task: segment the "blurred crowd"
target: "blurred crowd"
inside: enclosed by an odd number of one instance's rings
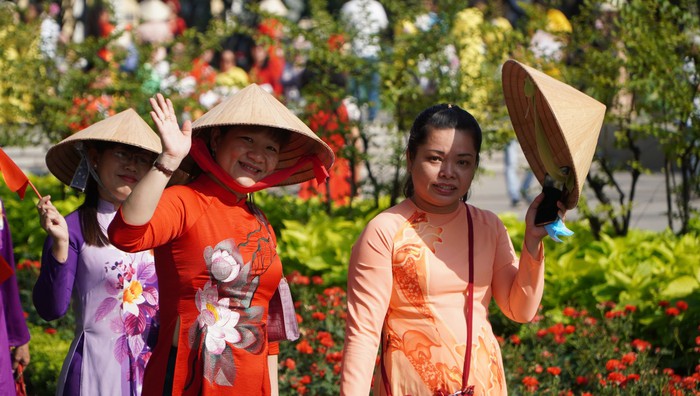
[[[386,37],[441,29],[441,9],[437,0],[423,0],[414,20],[396,21],[378,0],[330,0],[327,4],[329,13],[345,28],[345,33],[331,36],[326,43],[330,49],[350,53],[361,61],[366,74],[336,73],[329,80],[344,93],[322,105],[306,103],[301,92],[303,86],[319,76],[307,68],[307,54],[312,44],[302,36],[291,36],[285,24],[291,23],[303,29],[312,27],[308,0],[140,0],[62,0],[21,0],[15,2],[21,18],[26,23],[35,22],[40,28],[40,52],[55,62],[60,72],[77,66],[63,58],[62,46],[91,39],[105,42],[96,55],[110,66],[90,86],[97,92],[114,84],[114,69],[139,76],[142,92],[150,96],[163,92],[192,100],[198,105],[184,113],[192,119],[219,103],[222,99],[253,83],[257,83],[293,109],[303,109],[310,124],[336,152],[347,151],[349,147],[362,153],[357,125],[362,122],[374,123],[382,107],[380,91],[382,84],[378,66]],[[559,62],[571,27],[568,15],[575,13],[580,1],[562,1],[560,9],[546,7],[545,2],[505,0],[494,2],[470,0],[459,13],[453,32],[456,45],[445,48],[444,61],[438,69],[446,74],[461,70],[460,88],[469,91],[472,103],[462,103],[467,108],[474,108],[486,93],[474,88],[473,81],[480,78],[480,65],[485,57],[484,47],[508,30],[523,29],[527,16],[522,4],[542,7],[543,24],[526,33],[532,37],[529,48],[519,50],[542,62],[541,67]],[[358,164],[339,155],[328,186],[305,185],[299,195],[310,197],[319,194],[337,203],[345,203],[357,193]],[[245,27],[219,38],[218,46],[203,46],[196,56],[187,53],[188,40],[183,39],[189,30],[205,33],[215,19],[229,26]],[[104,89],[102,94],[91,93],[74,99],[74,114],[114,115],[113,98]],[[417,60],[419,72],[416,83],[426,93],[435,92],[435,63],[427,58]],[[72,131],[79,131],[94,122],[94,117],[86,117],[70,125]],[[495,33],[491,38],[484,36],[482,26],[488,24]],[[80,67],[90,70],[94,65],[86,61]]]

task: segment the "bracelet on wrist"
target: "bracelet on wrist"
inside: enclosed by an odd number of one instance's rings
[[[166,167],[162,164],[156,160],[153,164],[153,167],[168,177],[170,177],[174,174],[174,170],[172,170]]]

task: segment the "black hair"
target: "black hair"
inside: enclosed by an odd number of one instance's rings
[[[109,240],[102,230],[97,219],[99,196],[98,182],[90,175],[87,181],[85,192],[85,198],[83,203],[79,208],[79,215],[82,233],[86,244],[91,246],[102,247],[109,245]],[[100,141],[95,141],[89,145],[96,150],[100,156],[111,147],[111,143]],[[92,167],[92,164],[87,165]]]
[[[478,168],[482,141],[482,131],[477,121],[470,113],[456,105],[450,104],[438,104],[427,108],[420,113],[414,121],[410,131],[406,151],[409,160],[415,159],[418,148],[425,143],[430,132],[436,129],[454,129],[471,135],[474,141],[474,145],[476,150],[476,165]],[[408,172],[404,186],[404,194],[406,198],[413,196],[414,192],[413,180]],[[466,201],[468,193],[462,199]]]

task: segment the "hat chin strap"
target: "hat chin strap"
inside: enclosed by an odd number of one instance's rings
[[[218,180],[233,191],[244,194],[255,192],[277,185],[289,177],[308,163],[312,161],[314,174],[318,183],[320,184],[325,182],[329,175],[328,171],[317,156],[313,155],[307,155],[303,156],[292,166],[274,172],[252,185],[253,186],[246,187],[240,184],[218,165],[212,157],[204,141],[200,138],[195,138],[192,142],[192,146],[189,154],[197,164],[204,172],[212,174]]]
[[[94,167],[89,165],[88,155],[84,145],[80,142],[75,146],[80,155],[81,159],[74,173],[70,186],[78,189],[82,192],[85,192],[89,175],[93,178],[101,189],[112,198],[113,202],[122,202],[107,188],[105,186],[101,180]]]

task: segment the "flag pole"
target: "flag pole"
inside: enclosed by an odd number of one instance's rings
[[[39,199],[40,201],[42,198],[42,196],[32,182],[28,179],[27,180],[28,184],[29,184]]]

